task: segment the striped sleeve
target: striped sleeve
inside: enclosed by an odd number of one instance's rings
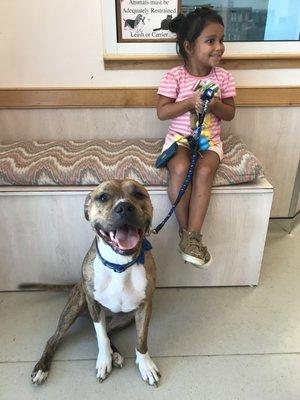
[[[236,96],[236,94],[235,83],[232,74],[229,72],[227,70],[225,75],[224,73],[224,79],[223,77],[221,88],[220,87],[221,91],[222,98],[228,98]]]
[[[165,96],[171,98],[176,99],[178,96],[178,91],[179,87],[178,82],[175,77],[174,74],[169,71],[163,76],[163,77],[160,83],[157,94]]]

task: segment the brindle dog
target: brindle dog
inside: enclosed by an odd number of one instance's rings
[[[148,354],[147,337],[151,311],[152,297],[155,287],[155,263],[145,236],[149,230],[152,221],[153,209],[149,195],[146,189],[134,180],[110,180],[102,183],[87,196],[85,204],[85,215],[96,234],[95,238],[83,262],[82,269],[82,278],[73,288],[68,301],[60,317],[57,328],[54,334],[48,341],[41,358],[35,366],[31,375],[33,384],[42,384],[47,377],[54,354],[60,341],[76,319],[87,307],[94,323],[98,344],[99,351],[96,364],[96,375],[100,382],[106,379],[112,370],[112,366],[123,367],[123,358],[111,342],[109,336],[115,330],[125,327],[135,320],[137,333],[136,362],[143,379],[151,385],[156,386],[160,377],[158,369]]]

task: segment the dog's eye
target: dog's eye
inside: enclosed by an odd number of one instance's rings
[[[133,194],[136,199],[141,200],[145,198],[145,195],[141,192],[135,191]]]
[[[108,193],[103,193],[97,197],[96,200],[98,200],[102,202],[105,202],[109,200],[110,196]]]

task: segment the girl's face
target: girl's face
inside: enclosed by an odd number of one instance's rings
[[[224,28],[221,24],[215,23],[209,23],[203,30],[200,35],[195,41],[191,47],[189,54],[190,61],[193,63],[197,63],[198,65],[206,68],[210,68],[218,65],[220,61],[225,49],[223,41],[224,37]]]

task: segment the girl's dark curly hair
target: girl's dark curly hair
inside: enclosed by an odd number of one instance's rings
[[[184,42],[187,41],[192,45],[199,36],[204,28],[206,26],[210,23],[216,23],[220,24],[224,26],[223,20],[221,16],[215,11],[211,8],[207,7],[201,7],[194,10],[186,15],[180,14],[171,21],[169,25],[169,30],[172,32],[177,34],[177,44],[176,42],[177,53],[182,56],[185,61],[187,61],[188,56],[184,47]]]

